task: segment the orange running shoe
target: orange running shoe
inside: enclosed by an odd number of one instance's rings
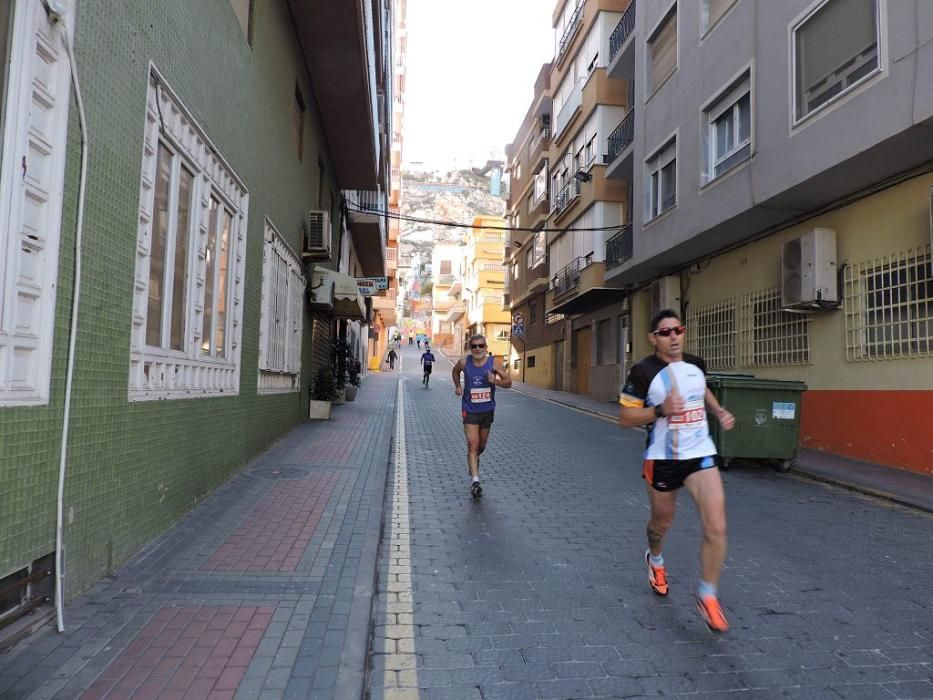
[[[725,632],[729,629],[729,625],[725,617],[718,599],[712,595],[701,596],[697,596],[696,599],[697,608],[701,616],[711,631],[718,632]]]
[[[649,585],[656,594],[663,597],[667,595],[669,590],[664,566],[655,566],[650,563],[650,550],[646,550],[645,557],[648,573],[648,577]]]

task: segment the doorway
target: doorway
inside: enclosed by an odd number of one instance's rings
[[[591,339],[591,329],[587,327],[575,330],[576,348],[576,382],[575,393],[582,395],[588,395],[589,374],[591,347],[590,343]]]

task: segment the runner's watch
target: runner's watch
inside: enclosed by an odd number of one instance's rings
[[[663,406],[663,404],[659,404],[654,407],[654,413],[656,417],[661,418],[665,417]]]

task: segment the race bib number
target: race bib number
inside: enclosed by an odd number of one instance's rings
[[[680,430],[695,429],[703,427],[706,422],[706,413],[704,403],[700,401],[686,404],[685,409],[681,412],[673,414],[667,417],[668,427],[673,430]]]
[[[470,401],[475,404],[489,402],[491,401],[491,390],[488,388],[471,388],[470,393]]]

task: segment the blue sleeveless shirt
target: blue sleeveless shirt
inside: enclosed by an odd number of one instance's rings
[[[481,367],[476,367],[471,357],[467,358],[464,368],[464,385],[462,399],[462,409],[469,413],[481,413],[495,410],[495,386],[488,381],[487,373],[494,370],[494,359],[491,353]]]

